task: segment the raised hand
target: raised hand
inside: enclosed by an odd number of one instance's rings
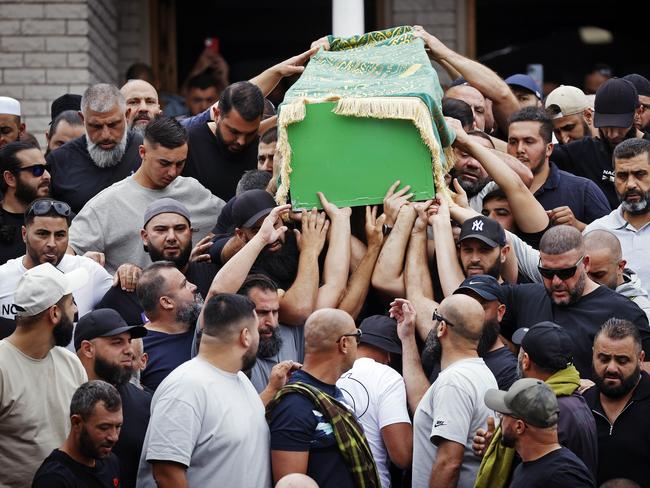
[[[304,211],[301,217],[301,231],[295,230],[296,237],[300,253],[308,250],[312,250],[319,254],[322,250],[326,241],[327,234],[330,224],[324,212],[318,212],[314,207],[310,212]]]
[[[322,192],[316,192],[320,200],[321,204],[329,219],[333,221],[340,218],[345,218],[349,219],[351,212],[351,208],[349,207],[339,208],[334,204],[328,201],[325,196]]]
[[[135,265],[126,263],[118,267],[115,273],[112,286],[120,286],[124,291],[133,292],[137,285],[142,269]]]
[[[487,429],[478,429],[475,434],[473,438],[473,442],[472,447],[474,454],[479,457],[483,457],[490,443],[495,431],[495,422],[493,417],[488,416],[487,421]]]
[[[385,214],[383,214],[378,218],[376,217],[377,211],[377,206],[365,206],[365,230],[368,247],[381,247],[384,241],[383,228],[382,228],[385,221]]]
[[[398,214],[402,206],[408,204],[409,200],[413,197],[414,193],[407,193],[411,186],[407,185],[398,191],[395,191],[400,184],[400,180],[397,180],[388,190],[384,198],[383,202],[385,218],[385,224],[391,227],[393,227],[397,219]]]
[[[283,215],[288,214],[291,207],[291,204],[286,204],[274,208],[264,220],[257,234],[266,244],[272,244],[282,237],[288,228],[283,225],[276,227],[276,223],[280,222]]]
[[[424,202],[418,202],[410,205],[416,210],[418,216],[415,222],[413,227],[412,232],[422,232],[426,230],[428,223],[428,212],[434,200],[428,200]]]
[[[397,332],[398,336],[401,340],[405,340],[415,335],[416,312],[412,304],[407,299],[396,298],[390,305],[389,316],[395,319],[397,323]]]
[[[190,256],[189,260],[192,262],[211,262],[211,257],[207,252],[212,245],[212,241],[211,243],[212,236],[208,235],[201,239],[192,250]]]

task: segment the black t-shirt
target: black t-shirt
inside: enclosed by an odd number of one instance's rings
[[[135,292],[126,292],[120,287],[111,287],[95,308],[109,308],[118,312],[129,325],[142,325],[148,321]],[[190,262],[185,275],[188,281],[196,285],[200,293],[205,297],[207,294],[213,279],[219,268],[212,263],[202,262]]]
[[[573,452],[586,466],[595,479],[598,465],[598,441],[595,422],[591,410],[582,395],[574,391],[572,395],[558,396],[559,418],[557,430],[559,443]]]
[[[273,410],[270,418],[271,450],[299,452],[309,452],[307,470],[306,474],[314,479],[320,488],[354,488],[354,481],[337,446],[337,442],[330,423],[326,421],[310,399],[300,394],[289,394],[284,397]],[[315,378],[304,371],[300,370],[292,375],[288,383],[299,381],[313,386],[339,401],[344,402],[343,394],[336,386],[324,383]]]
[[[483,359],[486,365],[494,375],[500,390],[508,390],[513,383],[518,379],[517,366],[517,359],[513,353],[505,346],[493,351],[490,351],[483,355]]]
[[[585,391],[584,396],[593,413],[596,423],[598,438],[598,483],[601,484],[608,480],[618,478],[625,478],[633,480],[641,486],[648,486],[650,479],[650,376],[642,371],[640,380],[634,392],[630,401],[611,425],[603,409],[600,398],[600,390],[595,386]]]
[[[592,347],[595,335],[606,321],[613,317],[629,320],[637,326],[641,335],[646,355],[650,353],[650,329],[646,315],[633,301],[604,286],[600,286],[574,304],[567,306],[558,306],[553,303],[541,283],[516,285],[503,285],[503,292],[505,297],[506,313],[501,323],[501,332],[507,339],[511,339],[513,333],[517,328],[530,327],[542,321],[552,321],[563,327],[573,340],[574,363],[582,378],[592,378]]]
[[[53,198],[67,202],[75,213],[79,212],[84,205],[88,201],[101,191],[114,183],[123,179],[135,172],[142,162],[139,153],[139,147],[142,143],[142,136],[129,131],[127,138],[127,144],[125,153],[118,165],[108,168],[100,168],[93,162],[87,149],[87,141],[85,135],[66,144],[48,155],[46,159],[51,166],[51,188]]]
[[[213,263],[222,263],[221,254],[224,247],[234,234],[235,228],[232,215],[232,207],[237,197],[232,197],[222,209],[217,221],[217,223],[212,232],[215,236],[212,240],[212,245],[208,252]]]
[[[237,183],[245,171],[257,168],[257,152],[258,142],[257,138],[240,153],[232,153],[219,140],[206,123],[197,125],[189,129],[188,146],[188,156],[183,172],[183,176],[193,177],[214,194],[225,201],[230,200],[235,194]]]
[[[150,407],[152,394],[141,389],[129,382],[118,387],[122,402],[123,422],[119,438],[112,451],[118,457],[122,484],[122,488],[135,488],[140,457],[150,416]]]
[[[43,462],[37,471],[33,479],[32,488],[121,488],[119,464],[116,456],[112,453],[106,458],[96,460],[96,465],[92,468],[79,463],[62,451],[55,449]]]
[[[26,251],[25,243],[22,239],[22,234],[21,229],[24,224],[24,213],[17,214],[7,211],[0,206],[0,266],[9,260],[24,255]]]
[[[599,186],[607,198],[611,208],[617,208],[620,202],[615,191],[613,162],[612,157],[613,152],[608,143],[599,138],[586,137],[580,140],[563,145],[555,145],[551,158],[559,168],[575,175],[590,179]],[[650,139],[650,134],[645,134],[643,139]]]
[[[510,488],[577,488],[596,487],[589,471],[576,455],[567,448],[563,447],[553,451],[534,461],[524,462],[518,465],[514,472]]]

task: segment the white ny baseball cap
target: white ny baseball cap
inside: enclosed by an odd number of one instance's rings
[[[89,277],[88,273],[83,267],[64,273],[49,263],[43,263],[25,272],[21,278],[14,293],[14,304],[17,311],[16,315],[30,317],[40,313],[57,303],[63,297],[83,287],[88,281]]]

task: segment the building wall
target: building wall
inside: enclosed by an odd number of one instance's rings
[[[125,74],[128,67],[137,62],[142,62],[151,65],[150,40],[150,21],[149,0],[118,0],[118,28],[117,32],[118,46],[118,59],[117,64],[119,83],[125,82]]]
[[[439,39],[450,48],[464,54],[468,51],[465,41],[465,6],[466,0],[392,0],[391,10],[392,16],[392,25],[419,25]],[[438,64],[432,63],[439,73],[441,83],[446,83],[450,81],[446,73]]]
[[[50,121],[50,107],[53,100],[65,93],[83,93],[89,84],[99,81],[117,83],[117,0],[39,0],[0,0],[0,91],[2,95],[14,97],[20,101],[27,130],[36,136],[43,148],[45,144],[44,133]]]

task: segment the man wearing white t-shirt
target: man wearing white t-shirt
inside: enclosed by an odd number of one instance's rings
[[[16,310],[14,302],[14,293],[17,284],[25,272],[40,264],[49,263],[65,273],[81,268],[85,269],[89,277],[87,285],[74,291],[73,295],[80,317],[93,310],[97,304],[112,285],[113,279],[109,273],[95,261],[86,257],[67,255],[66,251],[68,244],[68,230],[71,217],[71,209],[66,203],[47,198],[34,200],[27,208],[23,230],[23,239],[26,244],[26,255],[9,261],[0,267],[0,338],[10,335],[15,328],[15,320]]]
[[[486,390],[498,388],[496,380],[476,351],[483,330],[484,312],[479,302],[473,298],[465,295],[451,295],[442,301],[433,315],[434,327],[427,339],[426,348],[441,350],[441,373],[422,398],[414,415],[414,435],[412,481],[413,488],[441,486],[466,488],[473,487],[480,463],[479,459],[473,454],[472,445],[473,434],[477,428],[486,428],[488,416],[493,415],[483,402]]]
[[[230,294],[218,294],[209,299],[202,312],[203,331],[198,356],[182,364],[166,377],[156,390],[151,405],[151,416],[141,455],[137,486],[143,488],[209,487],[210,486],[271,488],[270,436],[265,417],[264,405],[252,384],[242,371],[251,368],[255,361],[259,340],[259,335],[255,305],[247,297]]]
[[[391,360],[391,355],[401,354],[401,345],[396,332],[396,321],[386,316],[377,315],[366,318],[360,325],[362,334],[357,351],[357,358],[351,370],[343,374],[336,384],[350,405],[354,407],[354,412],[362,426],[377,466],[382,488],[390,488],[391,480],[389,469],[389,461],[402,469],[407,469],[411,466],[413,433],[410,419],[408,413],[404,380],[395,370],[388,366]]]
[[[34,474],[44,459],[65,440],[70,428],[69,409],[71,399],[77,388],[87,380],[86,372],[76,355],[60,346],[65,346],[71,341],[73,333],[73,318],[76,311],[72,293],[85,285],[89,276],[84,268],[67,273],[63,273],[47,262],[29,269],[20,279],[15,287],[14,307],[16,311],[16,329],[9,337],[0,341],[0,487],[21,488],[31,485]]]

